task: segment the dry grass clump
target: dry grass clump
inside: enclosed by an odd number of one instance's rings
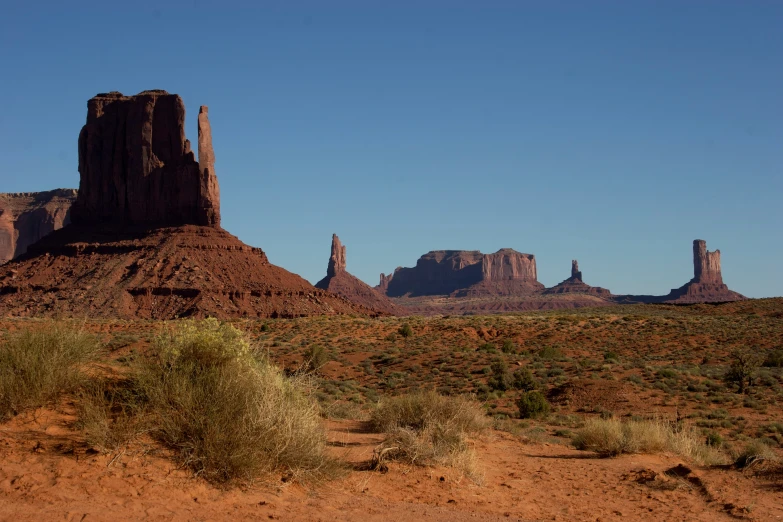
[[[316,475],[325,472],[332,462],[325,454],[326,436],[320,419],[318,406],[304,380],[287,377],[263,355],[253,350],[244,335],[229,324],[208,318],[202,322],[188,321],[159,337],[156,342],[158,357],[142,366],[137,379],[138,385],[149,402],[154,434],[177,451],[183,463],[199,474],[220,482],[238,479],[251,480],[262,474],[277,470],[293,476]]]
[[[755,465],[763,463],[767,463],[778,464],[780,460],[772,449],[761,441],[754,440],[747,443],[742,450],[734,455],[734,465],[738,468],[748,468]]]
[[[171,448],[184,466],[213,482],[249,482],[273,471],[282,472],[286,479],[319,479],[338,469],[334,460],[326,456],[326,439],[317,403],[311,395],[311,388],[305,378],[288,378],[261,353],[254,350],[243,333],[229,324],[213,319],[183,321],[166,330],[154,342],[155,355],[138,363],[126,383],[97,384],[83,392],[80,410],[81,422],[90,440],[108,450],[123,444],[144,430]]]
[[[421,465],[438,464],[456,467],[476,482],[481,479],[476,466],[474,454],[466,437],[480,433],[491,423],[476,400],[464,396],[452,397],[442,396],[433,391],[425,391],[389,398],[381,401],[371,415],[370,423],[374,428],[387,434],[387,438],[378,452],[378,461],[387,458]]]
[[[604,456],[615,456],[625,453],[643,453],[652,454],[670,452],[693,460],[702,464],[713,464],[723,461],[723,455],[716,449],[706,444],[701,436],[691,429],[660,419],[633,421],[623,421],[613,418],[608,419],[588,419],[583,427],[576,434],[572,442],[577,449],[592,451]]]
[[[100,347],[98,340],[83,330],[67,323],[55,322],[40,328],[28,329],[12,334],[0,347],[0,420],[13,416],[24,410],[41,407],[61,393],[75,391],[83,380],[82,368],[84,364],[95,359]]]

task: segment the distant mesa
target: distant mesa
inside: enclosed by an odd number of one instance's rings
[[[343,297],[357,304],[367,308],[380,315],[391,315],[400,314],[401,310],[387,297],[346,271],[346,247],[342,245],[337,235],[333,234],[332,238],[331,253],[327,270],[327,276],[318,282],[315,286]]]
[[[89,99],[87,121],[79,137],[80,188],[70,211],[71,223],[29,246],[26,253],[0,267],[0,314],[15,316],[74,316],[164,319],[192,316],[237,317],[294,317],[329,314],[378,314],[339,296],[312,286],[304,279],[270,263],[262,249],[249,247],[220,227],[219,191],[207,109],[202,105],[198,118],[198,162],[194,157],[184,131],[185,109],[181,97],[157,89],[129,97],[115,91]]]
[[[449,250],[432,251],[420,257],[415,267],[409,268],[398,267],[393,273],[386,276],[381,273],[380,284],[375,288],[390,297],[448,295],[452,297],[528,295],[539,292],[545,287],[537,281],[537,273],[535,256],[518,252],[507,247],[492,254],[484,254],[479,251]]]
[[[75,200],[77,193],[75,189],[57,189],[43,192],[11,193],[0,194],[0,265],[25,253],[29,245],[33,244],[46,235],[70,223],[70,208]]]
[[[589,294],[608,298],[612,296],[611,292],[607,289],[599,287],[595,287],[585,284],[582,279],[582,273],[579,269],[578,260],[572,260],[571,272],[571,276],[554,287],[546,289],[543,294],[547,295],[573,293],[578,294]]]

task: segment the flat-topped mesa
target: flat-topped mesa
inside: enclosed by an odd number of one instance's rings
[[[581,271],[579,271],[578,261],[576,260],[572,260],[571,274],[571,278],[580,281],[582,281],[582,275]]]
[[[327,270],[327,276],[334,276],[340,272],[346,271],[346,247],[342,245],[337,235],[333,234],[332,238],[331,253]]]
[[[380,285],[375,288],[391,297],[434,295],[451,295],[457,297],[479,295],[523,295],[540,291],[545,288],[538,281],[535,256],[506,248],[491,254],[484,254],[479,251],[455,250],[442,250],[429,252],[418,259],[415,268],[398,268],[388,276],[381,275]]]
[[[72,223],[81,225],[106,223],[124,225],[164,226],[193,225],[220,227],[220,219],[218,182],[214,170],[214,156],[206,105],[202,106],[198,118],[198,149],[200,162],[196,161],[185,133],[185,106],[180,96],[161,90],[151,90],[127,97],[118,92],[100,94],[88,101],[87,121],[79,136],[79,156],[80,190],[71,212]]]
[[[713,252],[708,252],[705,240],[695,239],[693,245],[694,278],[691,281],[695,283],[723,284],[721,270],[720,249]]]

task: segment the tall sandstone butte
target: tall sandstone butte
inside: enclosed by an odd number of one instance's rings
[[[46,235],[70,223],[70,209],[76,198],[76,189],[56,189],[50,191],[38,192],[0,194],[0,265],[25,253],[28,247]]]
[[[343,297],[350,301],[367,308],[380,315],[394,315],[400,313],[398,307],[392,303],[390,299],[351,274],[346,271],[346,247],[342,245],[338,236],[334,233],[332,236],[331,253],[327,269],[327,276],[315,284],[316,288],[323,289]]]
[[[99,94],[88,101],[87,120],[79,135],[79,160],[80,186],[77,199],[71,210],[72,222],[79,225],[105,223],[126,225],[173,226],[189,224],[220,227],[219,190],[215,169],[207,107],[202,106],[198,118],[198,147],[200,163],[196,161],[185,133],[185,107],[181,98],[161,90],[149,90],[130,97],[117,92]]]
[[[72,209],[72,223],[29,246],[27,254],[0,267],[0,316],[59,316],[170,319],[189,316],[238,317],[293,317],[330,314],[379,315],[371,310],[313,286],[304,279],[270,263],[262,249],[250,247],[220,227],[219,195],[207,108],[202,106],[198,118],[198,143],[200,162],[196,162],[184,133],[184,105],[179,97],[162,91],[147,91],[131,97],[116,93],[99,95],[89,101],[87,122],[79,137],[80,192]]]
[[[381,281],[376,289],[384,291],[389,297],[439,295],[450,295],[454,297],[485,295],[525,295],[541,291],[545,288],[537,280],[535,256],[518,252],[512,249],[502,249],[492,254],[484,254],[478,251],[446,250],[432,251],[420,257],[415,268],[398,268],[388,276],[381,275]]]
[[[723,282],[721,267],[721,254],[719,250],[708,252],[705,240],[697,239],[693,241],[693,254],[694,276],[690,281],[678,289],[673,289],[668,296],[664,296],[664,302],[682,304],[712,302],[724,302],[746,299],[743,295],[729,289]]]
[[[693,243],[693,252],[694,274],[693,283],[715,284],[722,285],[723,281],[721,271],[721,258],[720,249],[710,253],[707,249],[705,240],[696,239]]]

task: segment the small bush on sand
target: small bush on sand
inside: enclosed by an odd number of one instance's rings
[[[519,410],[520,418],[526,419],[529,418],[537,418],[544,417],[549,414],[550,409],[550,405],[543,394],[538,391],[528,391],[521,394],[517,400],[516,404]]]
[[[778,460],[776,454],[769,446],[758,440],[752,440],[745,445],[741,451],[734,455],[734,465],[739,468],[746,468],[762,462],[775,462]]]
[[[100,347],[98,340],[92,335],[73,325],[65,323],[54,323],[37,328],[25,330],[12,334],[7,341],[0,346],[0,421],[25,410],[40,407],[52,400],[60,393],[75,391],[83,379],[82,367],[86,363],[95,359]]]
[[[325,455],[325,433],[321,423],[318,407],[304,378],[286,378],[280,370],[252,348],[243,333],[228,324],[212,319],[201,321],[184,321],[156,339],[157,357],[142,365],[136,378],[136,385],[148,403],[152,434],[175,450],[180,460],[199,475],[218,482],[239,480],[250,481],[264,473],[281,470],[293,477],[312,478],[332,470],[333,461]]]
[[[624,421],[614,418],[587,420],[583,428],[576,433],[572,443],[577,449],[593,451],[603,456],[615,456],[625,453],[639,453],[654,454],[668,452],[692,459],[700,464],[711,464],[721,461],[721,453],[713,447],[708,446],[700,435],[691,429],[659,419],[652,420]]]
[[[490,425],[490,421],[484,413],[479,403],[468,397],[462,396],[452,397],[442,396],[433,391],[424,391],[381,400],[371,416],[370,422],[374,429],[386,433],[387,438],[379,450],[378,461],[386,458],[424,465],[437,464],[455,466],[475,481],[480,481],[480,475],[476,469],[474,456],[466,437],[478,434]]]

